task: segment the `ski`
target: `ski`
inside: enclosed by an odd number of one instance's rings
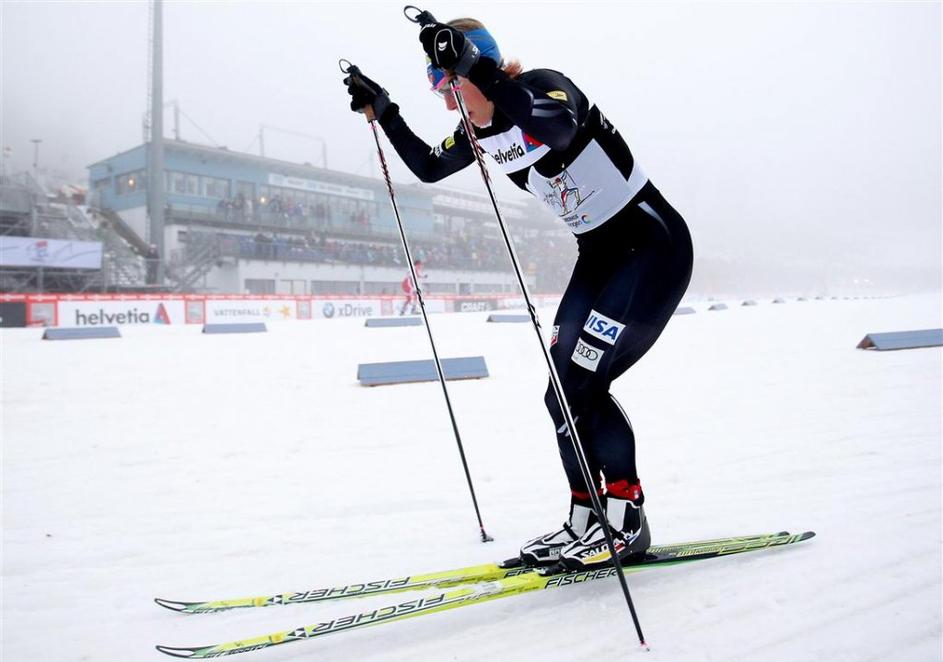
[[[156,646],[157,650],[171,656],[190,659],[207,659],[260,650],[284,644],[444,611],[528,592],[568,586],[613,577],[617,571],[612,566],[578,572],[561,572],[555,569],[529,571],[495,580],[485,581],[475,585],[462,587],[357,614],[253,638],[206,646],[182,647]],[[682,564],[700,560],[754,551],[777,546],[789,545],[814,537],[814,531],[798,534],[779,534],[696,542],[676,545],[665,551],[666,547],[652,547],[649,554],[642,561],[624,566],[624,572],[634,572],[652,567]]]
[[[529,572],[534,572],[535,568],[521,566],[517,559],[500,563],[491,563],[437,572],[413,575],[331,587],[315,588],[308,590],[231,599],[189,602],[155,598],[157,604],[171,610],[184,613],[211,613],[243,608],[253,608],[330,601],[346,598],[367,596],[437,588],[443,588],[503,579]],[[785,535],[784,533],[766,534],[655,546],[649,549],[649,555],[664,555],[680,548],[687,548],[693,546],[725,545]]]

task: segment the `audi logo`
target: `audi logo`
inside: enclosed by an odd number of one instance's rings
[[[596,350],[586,345],[581,342],[579,342],[576,348],[576,352],[581,356],[588,360],[592,361],[596,360],[599,356],[599,352]]]

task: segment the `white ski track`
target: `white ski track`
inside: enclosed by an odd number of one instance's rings
[[[484,354],[492,376],[485,380],[449,384],[486,528],[496,541],[482,545],[438,383],[365,389],[354,383],[357,363],[429,357],[423,328],[367,329],[360,318],[271,324],[267,335],[202,336],[198,327],[127,327],[121,340],[42,342],[39,329],[2,329],[3,660],[120,662],[164,659],[153,643],[227,641],[240,634],[275,631],[285,626],[285,610],[245,610],[185,619],[154,607],[153,596],[236,596],[251,588],[288,588],[300,579],[329,577],[343,583],[415,569],[459,567],[514,555],[522,541],[560,524],[568,498],[550,421],[543,407],[546,373],[529,325],[485,324],[486,312],[431,316],[442,357]],[[941,661],[941,349],[878,353],[854,349],[867,332],[942,327],[940,296],[936,294],[872,300],[787,302],[743,308],[731,297],[728,311],[706,312],[707,302],[689,301],[698,314],[675,317],[654,349],[612,388],[634,424],[647,511],[656,541],[688,540],[776,528],[817,531],[814,542],[786,551],[631,575],[628,580],[651,651],[645,662]],[[320,662],[513,659],[552,662],[632,656],[637,645],[616,581],[549,593],[540,600],[509,600],[322,641],[313,647],[274,649],[252,657],[265,662],[310,659]],[[338,605],[295,606],[289,620],[310,624],[338,614]],[[362,611],[392,602],[380,595],[357,602]],[[550,332],[553,310],[540,310],[545,332]]]

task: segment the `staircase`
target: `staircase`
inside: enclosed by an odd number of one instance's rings
[[[197,283],[219,263],[222,257],[222,252],[219,240],[215,235],[198,235],[201,239],[189,241],[180,259],[167,263],[165,273],[167,277],[173,284],[173,292],[194,292],[197,288]]]
[[[126,240],[123,233],[113,231],[116,227],[112,217],[118,216],[110,210],[106,213],[96,209],[91,209],[87,212],[73,205],[69,205],[65,210],[72,229],[77,234],[75,238],[90,241],[100,241],[103,245],[103,254],[102,275],[105,288],[111,290],[136,290],[146,285],[146,261],[137,251],[137,247]]]
[[[113,210],[106,208],[101,208],[95,207],[90,209],[93,215],[98,216],[105,220],[109,228],[116,234],[139,256],[146,257],[149,250],[149,243],[142,238]]]

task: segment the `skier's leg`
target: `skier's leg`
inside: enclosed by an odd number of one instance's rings
[[[690,238],[683,220],[651,186],[644,202],[580,240],[580,256],[556,316],[551,352],[594,478],[604,473],[608,496],[607,517],[617,530],[626,532],[621,541],[626,555],[645,551],[651,539],[641,506],[644,500],[635,464],[635,437],[630,421],[608,390],[611,382],[641,358],[658,338],[676,308],[690,280],[692,257]],[[548,388],[545,401],[556,426],[559,448],[572,493],[571,514],[575,505],[589,506],[589,489],[600,489],[599,483],[586,486],[553,388]],[[603,539],[600,527],[591,525],[583,537],[594,538],[570,555],[574,566],[594,563]]]
[[[615,484],[638,485],[638,476],[635,460],[635,435],[629,418],[619,403],[608,391],[608,385],[641,359],[660,337],[681,300],[690,280],[693,258],[689,236],[683,220],[654,189],[647,197],[646,207],[639,210],[640,222],[650,221],[656,230],[645,243],[633,252],[634,260],[615,273],[595,301],[584,331],[591,334],[586,340],[609,350],[612,356],[610,363],[604,366],[607,396],[596,401],[598,405],[592,423],[593,453],[605,476],[607,491],[611,493]]]
[[[691,269],[690,239],[680,217],[665,202],[659,215],[650,205],[649,210],[640,209],[634,216],[637,223],[650,223],[652,234],[643,237],[623,256],[621,266],[614,271],[595,299],[580,331],[572,361],[584,370],[570,371],[567,389],[573,393],[570,407],[583,414],[586,433],[578,426],[582,438],[592,438],[586,451],[604,474],[607,494],[607,518],[621,540],[622,552],[626,556],[644,552],[650,542],[650,534],[642,505],[644,501],[635,461],[635,435],[629,419],[608,390],[611,382],[639,360],[659,337],[680,301],[690,279]],[[608,552],[600,526],[590,528],[582,538],[561,550],[561,560],[573,569],[608,561]],[[605,251],[617,243],[611,231],[605,238]]]
[[[592,260],[581,257],[574,268],[573,274],[559,305],[555,318],[550,345],[550,353],[574,416],[578,433],[586,445],[592,442],[583,438],[586,431],[585,418],[572,398],[577,397],[568,386],[573,382],[572,373],[576,367],[570,360],[579,339],[580,329],[591,307],[594,296],[604,281],[604,277],[600,276],[598,266]],[[589,489],[599,490],[599,466],[592,462],[591,455],[587,450],[591,473],[596,479],[593,486],[587,486],[580,469],[565,420],[552,384],[548,383],[544,401],[553,422],[563,466],[573,495],[582,505],[590,506]]]
[[[591,504],[589,489],[595,489],[600,496],[602,492],[599,482],[600,470],[590,461],[590,474],[596,477],[593,487],[588,487],[582,475],[564,418],[552,385],[548,385],[545,401],[555,429],[562,462],[571,491],[569,517],[561,528],[528,541],[521,549],[521,558],[530,565],[553,563],[559,560],[560,549],[581,537],[596,520]],[[555,317],[550,346],[550,355],[564,384],[570,366],[568,360],[579,334],[579,328],[591,304],[593,293],[600,285],[601,281],[590,261],[578,260]],[[582,433],[580,420],[577,415],[577,431]]]

